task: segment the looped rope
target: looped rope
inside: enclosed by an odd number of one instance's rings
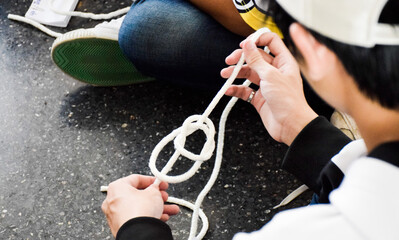
[[[214,140],[215,130],[213,123],[208,117],[228,89],[236,78],[244,63],[244,55],[243,53],[231,75],[223,86],[219,91],[202,115],[194,115],[186,119],[181,127],[175,130],[161,140],[154,149],[150,157],[149,166],[153,175],[157,178],[154,184],[159,185],[161,181],[172,183],[177,183],[185,181],[192,177],[199,169],[203,162],[210,159],[215,148],[215,144]],[[168,197],[168,202],[183,206],[193,210],[189,240],[201,240],[205,235],[208,229],[209,225],[208,219],[200,207],[206,195],[211,189],[217,178],[221,166],[224,141],[225,124],[228,116],[232,108],[238,99],[233,97],[229,102],[223,112],[219,124],[219,130],[215,164],[210,179],[198,196],[195,205],[185,200],[172,197]],[[195,154],[184,149],[186,138],[197,130],[202,130],[205,134],[207,139],[200,154]],[[180,155],[181,155],[196,162],[193,165],[186,173],[176,176],[169,176],[166,174],[170,171]],[[166,145],[173,140],[174,139],[175,152],[160,173],[156,167],[156,161],[159,154]],[[17,15],[9,14],[8,18],[14,20],[24,22],[29,24],[56,38],[63,34],[55,32],[32,20]],[[273,208],[274,209],[286,205],[296,197],[308,188],[303,185],[285,198],[281,203]],[[77,12],[64,12],[54,11],[58,13],[72,16],[87,17],[93,13],[82,14]],[[263,34],[271,31],[266,28],[261,28],[251,37],[256,40]],[[202,227],[198,235],[196,236],[198,225],[198,218],[200,217],[202,221]],[[242,85],[248,86],[252,83],[247,79]],[[108,188],[107,186],[101,186],[101,191],[106,192]],[[127,8],[119,12],[128,10]],[[268,51],[267,46],[264,51]],[[88,17],[94,19],[98,18]]]
[[[216,95],[202,115],[194,115],[186,119],[181,127],[173,131],[159,142],[154,149],[150,157],[149,166],[153,174],[158,179],[153,183],[158,186],[161,181],[172,183],[177,183],[185,181],[192,177],[200,167],[203,162],[209,159],[212,155],[215,147],[214,138],[215,131],[213,123],[208,117],[228,89],[236,78],[244,63],[244,55],[243,53],[231,75],[220,90]],[[238,99],[233,97],[229,102],[224,110],[220,119],[217,149],[215,163],[210,179],[198,196],[194,206],[189,205],[193,212],[189,240],[199,240],[204,237],[208,228],[208,221],[205,215],[202,215],[203,211],[200,208],[203,200],[212,187],[216,180],[221,166],[223,150],[224,140],[225,125],[228,115]],[[205,133],[207,140],[200,154],[194,154],[183,148],[187,137],[197,130],[201,130]],[[168,176],[167,174],[181,155],[196,162],[186,173],[176,176]],[[166,145],[173,140],[174,138],[175,151],[161,172],[156,167],[156,161],[159,154]],[[263,34],[271,30],[264,28],[259,30],[251,37],[256,40]],[[203,224],[200,234],[196,235],[198,226],[198,218],[201,217]],[[172,202],[181,201],[185,204],[189,203],[184,200],[172,198]],[[246,80],[243,85],[248,87],[251,82]]]
[[[196,161],[204,161],[208,160],[212,156],[215,145],[214,137],[215,133],[215,128],[212,121],[208,118],[206,118],[205,122],[199,122],[203,116],[199,115],[194,115],[187,118],[184,122],[182,126],[180,134],[177,135],[174,141],[174,145],[177,151],[182,155],[191,160]],[[184,149],[184,145],[187,137],[197,130],[202,130],[206,136],[207,139],[202,150],[200,154],[194,154]]]
[[[198,121],[203,117],[200,115],[193,115],[185,120],[182,126],[165,137],[157,144],[152,153],[150,159],[149,166],[152,172],[159,180],[171,183],[177,183],[185,181],[192,177],[200,167],[203,162],[210,159],[215,148],[214,136],[216,131],[212,121],[207,117],[203,123]],[[207,139],[200,154],[195,154],[189,151],[184,148],[186,138],[197,130],[202,130],[206,136]],[[171,169],[173,165],[180,156],[181,155],[195,162],[191,169],[185,173],[177,176],[168,176],[166,175]],[[175,152],[171,157],[161,173],[156,167],[156,161],[160,152],[167,144],[173,140],[174,139]]]
[[[161,181],[172,183],[177,183],[185,181],[192,177],[199,169],[203,162],[210,159],[215,148],[215,140],[214,142],[215,128],[213,123],[208,117],[236,78],[244,63],[244,54],[242,54],[233,72],[219,91],[202,115],[194,115],[186,119],[181,127],[175,130],[161,140],[154,149],[150,157],[149,166],[153,175],[157,178],[153,185],[159,185]],[[228,116],[232,108],[239,98],[233,97],[226,106],[219,121],[219,127],[218,140],[214,167],[210,178],[205,186],[198,196],[195,205],[185,200],[172,197],[168,197],[168,202],[180,205],[193,210],[189,240],[201,240],[205,235],[209,226],[208,218],[200,207],[205,197],[211,189],[215,182],[219,173],[222,160],[224,141],[225,124]],[[131,7],[127,7],[108,14],[94,14],[92,13],[60,11],[53,7],[54,0],[50,0],[51,9],[56,13],[63,15],[76,16],[85,18],[100,19],[109,19],[127,13]],[[207,139],[200,153],[196,154],[190,152],[184,148],[186,137],[198,130],[202,130],[206,136]],[[196,162],[186,173],[176,176],[168,176],[167,174],[181,155]],[[174,138],[175,152],[164,167],[160,173],[156,167],[156,161],[160,152]],[[17,15],[9,14],[8,18],[14,20],[30,24],[51,36],[57,38],[63,34],[53,31],[39,23],[30,19]],[[287,197],[278,205],[272,209],[283,206],[307,189],[307,187],[303,185]],[[255,32],[252,37],[255,41],[263,34],[271,31],[265,27]],[[197,236],[198,220],[199,216],[202,221],[202,227]],[[252,83],[247,79],[242,85],[248,86]],[[107,192],[107,186],[101,186],[101,191]],[[266,46],[265,51],[269,52]]]

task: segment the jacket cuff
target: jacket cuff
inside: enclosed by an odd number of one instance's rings
[[[282,168],[294,175],[317,194],[319,194],[322,187],[319,180],[322,176],[321,175],[323,168],[327,166],[333,156],[337,154],[341,149],[352,140],[348,137],[337,128],[335,127],[324,117],[319,116],[309,123],[297,136],[289,148],[282,163]]]
[[[147,217],[137,217],[130,220],[123,224],[117,233],[116,240],[155,240],[153,239],[162,240],[173,240],[173,238],[170,227],[165,223],[157,218]]]

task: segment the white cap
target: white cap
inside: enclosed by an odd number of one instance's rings
[[[373,47],[376,45],[399,45],[399,25],[395,25],[378,23],[380,15],[388,0],[277,0],[281,7],[291,15],[295,19],[303,25],[312,30],[322,35],[343,43],[364,47]]]

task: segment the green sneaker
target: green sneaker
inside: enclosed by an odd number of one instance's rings
[[[102,23],[93,28],[87,29],[79,29],[63,34],[55,40],[52,46],[51,56],[56,65],[67,74],[78,80],[92,85],[101,86],[115,86],[128,85],[156,80],[154,78],[146,76],[140,73],[129,60],[125,57],[120,48],[118,42],[118,33],[124,17],[108,22]]]

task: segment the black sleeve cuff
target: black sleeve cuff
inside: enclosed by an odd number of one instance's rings
[[[324,117],[318,117],[312,121],[300,132],[291,145],[288,150],[282,164],[282,168],[294,175],[317,194],[319,195],[322,188],[323,188],[321,179],[323,179],[322,173],[324,168],[330,166],[329,162],[333,156],[337,154],[341,149],[352,140],[334,126]],[[331,162],[333,168],[335,165]]]
[[[173,238],[170,227],[165,223],[158,219],[149,217],[139,217],[131,219],[122,225],[117,234],[116,240],[155,240],[153,239],[160,240],[173,240]]]

